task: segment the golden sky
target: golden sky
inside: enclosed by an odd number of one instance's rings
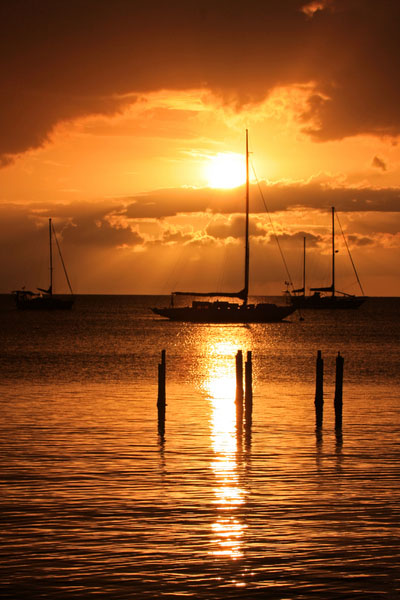
[[[242,285],[245,128],[249,130],[251,157],[251,294],[281,294],[287,277],[274,236],[278,236],[295,285],[300,285],[303,236],[307,237],[309,285],[329,285],[330,207],[335,205],[367,295],[399,295],[400,224],[399,217],[400,177],[399,1],[395,0],[328,0],[324,1],[274,0],[239,2],[235,0],[153,1],[150,6],[130,0],[38,0],[4,0],[0,5],[2,93],[0,97],[0,293],[23,286],[44,287],[47,281],[47,218],[53,217],[75,293],[169,293],[172,289],[237,290]],[[344,246],[338,237],[337,288],[352,293],[359,293]],[[55,288],[63,292],[63,280],[55,278]]]

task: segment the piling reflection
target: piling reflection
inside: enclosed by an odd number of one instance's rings
[[[323,446],[323,432],[322,427],[316,427],[315,431],[316,449],[316,462],[317,472],[321,472],[322,468]]]
[[[210,375],[204,382],[204,387],[211,401],[211,440],[214,457],[211,464],[216,483],[214,490],[217,517],[212,526],[214,536],[212,554],[236,558],[242,555],[244,525],[238,510],[245,500],[245,491],[240,483],[241,455],[241,429],[238,433],[237,414],[235,400],[235,376],[231,365],[210,366]]]
[[[336,468],[337,474],[341,475],[342,474],[343,464],[342,466],[343,460],[343,436],[342,429],[336,429],[335,432],[335,446],[336,464]]]
[[[335,460],[335,470],[338,475],[342,475],[343,467],[343,434],[342,429],[335,429],[334,436],[335,434],[335,450],[334,454]],[[324,456],[323,445],[323,432],[322,428],[317,427],[315,430],[316,452],[316,463],[317,471],[320,475],[324,473],[323,464],[323,459],[328,457],[327,453]]]

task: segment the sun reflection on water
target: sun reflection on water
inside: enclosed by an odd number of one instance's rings
[[[234,360],[237,348],[225,340],[212,348],[207,378],[203,382],[203,387],[209,397],[211,405],[211,443],[214,457],[210,465],[215,477],[214,500],[217,510],[217,517],[212,526],[214,537],[211,553],[216,556],[224,556],[236,559],[243,555],[243,538],[245,527],[238,513],[238,509],[245,501],[245,492],[240,480],[241,432],[237,430],[235,396],[236,386]],[[228,353],[230,360],[225,360]]]

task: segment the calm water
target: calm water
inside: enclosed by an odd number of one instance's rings
[[[163,322],[147,308],[166,299],[143,297],[78,297],[74,310],[62,314],[17,312],[5,296],[0,299],[1,460],[1,586],[4,598],[106,598],[113,599],[175,598],[362,599],[400,598],[399,567],[400,299],[372,299],[358,311],[305,313],[306,321],[248,326],[200,326]],[[238,349],[253,351],[254,405],[252,430],[237,430],[235,411],[235,355]],[[157,367],[162,347],[167,350],[167,415],[165,439],[159,437],[157,427]],[[325,360],[325,409],[323,430],[316,433],[314,414],[315,358],[319,348]],[[339,350],[344,358],[343,431],[335,434],[333,407],[335,356]]]

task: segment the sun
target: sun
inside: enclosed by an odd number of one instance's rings
[[[208,159],[208,163],[205,168],[205,175],[209,186],[213,188],[233,188],[244,184],[246,177],[246,171],[245,160],[242,155],[234,153],[218,153]]]

